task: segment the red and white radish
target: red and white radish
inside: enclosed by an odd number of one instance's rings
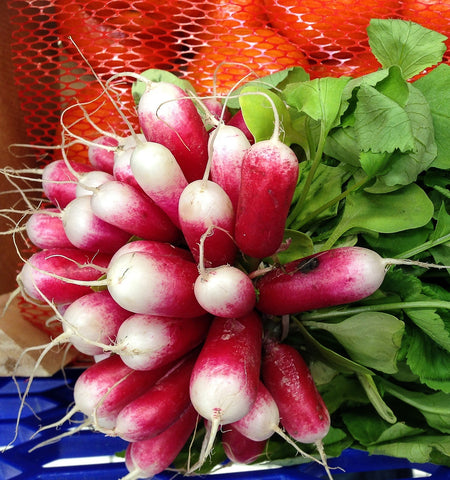
[[[189,380],[196,357],[197,352],[195,351],[181,361],[154,385],[137,398],[126,405],[119,413],[114,430],[114,434],[129,442],[144,440],[160,434],[176,420],[190,404],[189,389]]]
[[[39,301],[52,302],[59,304],[69,303],[86,294],[91,292],[91,285],[94,285],[110,261],[111,255],[100,253],[93,254],[74,248],[55,248],[45,249],[35,253],[24,264],[17,278],[20,287],[25,295]]]
[[[197,422],[198,415],[194,408],[190,405],[176,421],[160,434],[147,440],[132,442],[128,445],[125,456],[125,463],[130,473],[120,480],[132,480],[142,478],[150,478],[165,470],[170,466],[184,446],[193,432]]]
[[[66,248],[72,248],[73,246],[72,242],[68,239],[64,228],[61,216],[61,211],[55,207],[53,208],[47,208],[39,210],[30,215],[26,223],[26,231],[28,239],[38,248],[43,249],[59,247]]]
[[[259,292],[257,307],[261,312],[277,315],[292,314],[318,308],[323,308],[343,304],[360,300],[374,293],[381,285],[385,277],[386,267],[392,260],[382,258],[374,251],[360,247],[343,247],[317,253],[307,257],[287,263],[281,267],[275,268],[256,280],[255,285]]]
[[[82,250],[114,254],[120,247],[127,243],[131,235],[127,232],[101,219],[95,215],[92,209],[90,195],[77,197],[66,206],[62,212],[62,219],[65,232],[72,245]]]
[[[228,459],[234,463],[241,464],[249,464],[257,461],[263,454],[267,444],[267,440],[255,441],[243,435],[231,424],[228,424],[224,429],[221,435],[221,442],[225,453]]]
[[[194,262],[191,252],[187,249],[165,242],[161,242],[152,240],[134,240],[129,242],[117,250],[112,257],[111,261],[126,253],[137,252],[142,252],[147,253],[156,257],[161,256],[175,256],[191,262]]]
[[[110,430],[114,428],[117,416],[124,406],[141,394],[164,375],[171,367],[167,365],[153,370],[143,371],[137,371],[126,366],[118,356],[113,355],[88,367],[77,380],[74,387],[74,393],[75,409],[86,415],[95,428]]]
[[[123,139],[122,145],[115,154],[113,173],[116,180],[126,183],[141,191],[141,188],[136,180],[132,171],[130,162],[133,152],[137,145],[141,145],[145,140],[144,134],[131,134]]]
[[[147,196],[130,185],[119,181],[111,181],[100,185],[93,193],[91,197],[91,204],[94,214],[103,220],[129,233],[146,239],[163,241],[168,242],[176,242],[179,238],[179,231],[164,212]]]
[[[42,171],[42,186],[46,197],[56,206],[61,209],[65,207],[68,203],[76,197],[76,191],[78,179],[70,169],[64,160],[55,160],[44,167]],[[72,162],[70,166],[72,170],[79,174],[86,173],[93,170],[92,166],[85,164]]]
[[[241,184],[236,215],[235,236],[235,241],[242,252],[247,255],[259,259],[273,255],[277,252],[283,240],[285,225],[290,206],[298,179],[298,159],[292,149],[276,138],[255,143],[245,154],[242,166]]]
[[[200,270],[200,274],[196,280],[194,286],[194,290],[195,296],[200,305],[208,312],[213,315],[223,317],[235,317],[239,318],[248,314],[252,311],[256,303],[256,293],[252,282],[246,273],[238,268],[230,265],[223,265],[218,267]]]
[[[92,292],[79,298],[71,303],[64,311],[62,324],[65,334],[73,334],[66,339],[79,351],[84,354],[93,356],[103,354],[105,350],[100,346],[95,345],[94,342],[100,344],[114,344],[120,325],[132,314],[117,304],[106,290],[102,291]],[[87,338],[90,342],[86,341]]]
[[[230,198],[219,185],[209,180],[201,179],[190,183],[183,191],[179,200],[179,219],[182,232],[187,243],[195,259],[199,262],[199,244],[202,237],[209,229],[210,233],[204,241],[203,263],[207,267],[213,267],[229,263],[233,265],[237,252],[237,248],[233,239],[234,231],[235,215]],[[211,229],[212,225],[217,228]]]
[[[201,307],[195,297],[193,285],[198,275],[196,264],[177,255],[157,255],[147,252],[135,252],[125,253],[114,258],[109,265],[105,283],[116,302],[124,308],[134,313],[150,314],[179,317],[194,317],[204,314],[205,310]]]
[[[251,145],[244,133],[239,128],[228,125],[220,125],[210,134],[211,164],[210,174],[211,180],[221,186],[230,198],[235,212],[237,210],[238,200],[240,188],[242,163],[245,152],[249,149]]]
[[[250,143],[251,144],[255,143],[255,139],[253,135],[250,131],[245,122],[242,111],[240,108],[226,123],[226,124],[237,128],[242,131]]]
[[[146,90],[140,98],[138,109],[139,122],[143,133],[148,141],[162,144],[172,152],[180,166],[188,182],[202,178],[208,159],[208,134],[201,117],[193,101],[184,90],[173,84],[166,82],[152,82],[147,84]]]
[[[274,399],[279,410],[282,426],[291,437],[299,442],[307,444],[314,443],[317,448],[329,478],[332,478],[327,464],[322,441],[329,431],[330,427],[330,416],[326,406],[315,385],[309,369],[299,352],[292,346],[269,338],[264,341],[261,371],[262,375],[262,380]]]
[[[152,315],[135,314],[127,318],[121,325],[118,331],[116,345],[109,349],[119,354],[126,365],[136,370],[149,370],[179,359],[202,343],[206,337],[211,322],[211,318],[207,315],[189,318],[181,318]]]
[[[81,175],[80,176],[76,188],[76,197],[88,195],[92,195],[93,191],[99,186],[108,181],[116,180],[112,174],[98,170],[94,170]]]
[[[136,146],[131,154],[130,163],[131,170],[137,183],[142,189],[169,217],[176,226],[180,226],[179,222],[178,207],[179,199],[184,189],[187,185],[187,181],[177,161],[169,149],[163,145],[153,142],[145,142]]]
[[[213,321],[204,344],[199,354],[191,376],[190,385],[190,398],[197,412],[212,425],[204,448],[197,463],[192,467],[193,471],[202,465],[212,449],[219,426],[235,422],[245,416],[250,410],[257,396],[260,371],[262,336],[262,322],[260,316],[254,311],[244,317],[238,318],[226,318],[216,317]]]
[[[114,136],[102,135],[94,140],[93,143],[88,146],[88,160],[94,169],[106,172],[112,175],[113,173],[114,164],[115,150],[102,148],[105,146],[110,147],[119,147],[119,139]]]

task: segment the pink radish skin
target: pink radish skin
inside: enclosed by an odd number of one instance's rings
[[[114,163],[114,158],[115,152],[101,147],[102,146],[115,147],[119,147],[119,142],[117,138],[105,135],[103,135],[94,140],[95,145],[96,144],[100,146],[89,145],[88,150],[88,158],[90,163],[96,170],[100,170],[108,173],[112,175],[113,171]]]
[[[188,96],[185,91],[176,85],[165,82],[153,82],[148,85],[139,102],[138,111],[139,122],[143,133],[147,141],[161,144],[170,149],[180,166],[188,182],[202,178],[204,173],[208,158],[208,133],[194,103]]]
[[[206,315],[190,318],[180,318],[151,315],[136,314],[131,316],[123,322],[118,331],[116,345],[110,349],[118,353],[126,365],[136,370],[150,370],[179,359],[203,342],[208,331],[211,321],[210,317]]]
[[[263,382],[273,397],[279,410],[282,425],[289,436],[301,443],[308,444],[315,444],[329,479],[333,480],[328,467],[322,441],[329,431],[330,427],[330,416],[326,406],[315,385],[313,378],[307,365],[298,351],[290,345],[268,338],[264,343],[263,350],[261,372]]]
[[[47,208],[35,212],[28,218],[26,225],[26,232],[29,240],[37,247],[41,249],[53,248],[57,247],[70,248],[74,246],[67,237],[63,224],[61,216],[61,211],[57,208]]]
[[[196,361],[190,380],[190,395],[191,401],[199,414],[211,423],[211,428],[206,445],[199,460],[193,470],[202,465],[212,449],[219,426],[232,423],[244,417],[250,410],[256,399],[259,381],[262,337],[262,320],[255,311],[240,319],[215,317],[209,331],[205,342]]]
[[[260,441],[254,441],[243,435],[231,424],[228,424],[224,429],[221,436],[221,440],[224,451],[228,459],[232,462],[238,464],[250,464],[257,461],[258,458],[264,453],[267,442],[266,440]]]
[[[195,297],[193,285],[198,275],[196,264],[178,256],[159,256],[146,252],[129,252],[114,258],[110,263],[107,274],[107,286],[111,295],[120,306],[134,313],[149,314],[188,318],[202,315],[206,312],[199,304]]]
[[[145,138],[143,134],[138,134],[125,137],[120,149],[116,151],[113,172],[113,174],[116,180],[126,183],[141,191],[141,188],[139,184],[136,180],[132,171],[130,161],[131,161],[131,157],[136,146],[140,142],[145,142]]]
[[[279,410],[273,397],[261,381],[259,383],[257,397],[249,413],[239,420],[230,425],[243,435],[256,442],[265,441],[273,435],[278,428],[280,420]]]
[[[236,127],[228,125],[220,125],[210,136],[210,142],[212,145],[211,170],[210,172],[211,180],[220,185],[229,196],[235,211],[237,211],[239,193],[240,189],[242,164],[244,155],[251,145],[243,132]]]
[[[126,466],[130,473],[121,479],[128,480],[143,478],[150,478],[165,470],[170,466],[182,449],[193,432],[196,424],[198,415],[193,407],[189,406],[178,419],[160,434],[147,440],[133,442],[129,444],[126,451],[125,460]]]
[[[131,235],[117,227],[106,222],[96,216],[92,210],[90,196],[81,196],[71,201],[65,208],[62,213],[62,219],[65,232],[73,246],[86,251],[99,252],[114,254],[116,250],[128,242]]]
[[[172,424],[186,409],[190,405],[189,390],[189,379],[197,354],[192,354],[185,358],[154,385],[141,395],[125,406],[118,415],[114,433],[123,439],[130,442],[144,440],[160,434]]]
[[[256,293],[253,284],[248,275],[238,268],[228,265],[224,265],[219,267],[208,269],[201,273],[195,282],[194,287],[194,293],[197,300],[202,307],[208,312],[213,315],[223,317],[241,317],[250,313],[253,309],[256,303]]]
[[[64,332],[73,332],[73,335],[68,339],[78,351],[86,355],[90,355],[94,356],[104,353],[103,348],[92,344],[85,340],[86,338],[95,342],[106,344],[114,344],[120,325],[132,314],[121,308],[112,298],[107,291],[100,291],[98,292],[93,292],[79,298],[70,304],[63,314],[63,326]]]
[[[367,297],[375,292],[381,285],[385,276],[385,269],[389,261],[382,258],[374,251],[360,247],[341,247],[312,255],[303,259],[296,260],[273,270],[256,280],[256,287],[259,292],[257,308],[264,313],[276,315],[290,314],[354,302]]]
[[[130,164],[131,170],[137,182],[142,189],[168,216],[177,227],[180,227],[178,212],[178,205],[180,196],[187,184],[187,180],[175,158],[168,148],[160,144],[153,142],[145,142],[136,146],[130,158]]]
[[[45,166],[42,173],[42,185],[45,196],[56,206],[61,209],[65,207],[68,203],[76,197],[76,190],[78,179],[69,170],[64,160],[56,160]],[[73,169],[80,174],[89,172],[93,170],[93,167],[87,164],[71,163]]]
[[[117,250],[110,260],[113,261],[124,253],[139,252],[147,253],[156,257],[161,256],[175,256],[191,262],[194,262],[193,256],[189,250],[176,246],[166,242],[161,242],[149,240],[136,240],[129,242]]]
[[[101,219],[129,233],[146,239],[167,242],[174,242],[178,240],[180,235],[179,231],[166,214],[148,197],[130,185],[123,182],[115,181],[105,183],[98,187],[91,197],[91,204],[94,214]]]
[[[330,417],[327,409],[314,383],[310,370],[298,351],[291,346],[270,339],[265,342],[262,361],[262,380],[273,397],[280,412],[281,424],[294,439],[305,444],[320,442],[330,430]]]
[[[292,149],[278,140],[271,139],[255,143],[246,153],[242,165],[241,185],[236,215],[235,236],[236,243],[243,253],[251,257],[261,259],[275,254],[283,241],[286,220],[298,178],[298,160]]]
[[[109,173],[97,170],[95,170],[81,175],[78,181],[76,189],[76,197],[88,195],[92,195],[94,189],[106,182],[109,181],[115,180],[114,176]]]
[[[243,117],[242,110],[238,110],[238,112],[233,115],[226,123],[231,126],[239,128],[244,134],[250,143],[250,144],[254,144],[255,143],[255,139],[253,135],[248,128]]]
[[[200,260],[199,249],[200,239],[211,226],[220,227],[214,229],[204,242],[204,249],[203,262],[206,267],[213,267],[225,264],[233,264],[237,253],[237,248],[233,240],[235,215],[231,201],[225,191],[217,184],[208,180],[198,180],[189,184],[181,194],[179,202],[179,220],[184,237],[196,261]]]
[[[54,248],[42,250],[32,255],[24,265],[18,277],[18,281],[27,295],[38,301],[46,301],[43,296],[57,304],[69,303],[86,294],[91,292],[90,286],[78,285],[69,282],[73,280],[80,280],[94,283],[101,276],[101,272],[96,268],[89,266],[79,267],[88,264],[95,264],[103,269],[108,266],[111,256],[103,253],[94,254],[82,251],[75,248]],[[57,275],[65,279],[56,278],[52,275]]]
[[[88,367],[77,380],[74,387],[74,394],[75,408],[87,416],[97,429],[112,430],[115,426],[116,420],[119,413],[127,404],[141,394],[169,371],[170,365],[149,371],[136,371],[126,366],[118,356],[113,355]]]
[[[216,121],[227,122],[231,119],[231,113],[229,109],[223,105],[221,101],[216,98],[205,98],[201,101]]]

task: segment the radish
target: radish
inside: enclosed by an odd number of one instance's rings
[[[221,121],[226,123],[231,119],[232,115],[230,111],[218,98],[214,97],[210,97],[206,98],[202,98],[202,104],[206,107],[208,111],[213,117],[215,121]]]
[[[179,231],[164,212],[149,198],[132,186],[120,181],[110,181],[99,186],[95,191],[91,197],[91,204],[94,214],[101,219],[129,233],[146,239],[173,242],[179,240]]]
[[[199,262],[199,243],[202,236],[211,226],[217,227],[210,231],[211,233],[204,242],[204,263],[208,268],[229,263],[233,265],[237,252],[237,248],[233,240],[235,215],[230,198],[218,184],[206,179],[201,179],[190,183],[183,191],[179,200],[179,219],[182,232],[189,247],[195,259]]]
[[[118,353],[126,365],[136,370],[149,370],[179,359],[202,343],[206,337],[211,321],[208,315],[189,318],[180,318],[151,315],[136,314],[127,318],[121,325],[117,334],[116,345],[105,349]]]
[[[256,303],[256,293],[252,282],[247,274],[243,271],[231,265],[224,265],[208,269],[204,268],[203,255],[204,241],[209,232],[207,231],[201,238],[199,247],[200,251],[199,272],[200,274],[196,280],[194,286],[194,294],[199,304],[209,313],[216,316],[225,317],[241,317],[250,313],[253,309]]]
[[[276,138],[254,143],[246,152],[242,164],[241,184],[236,215],[235,240],[241,251],[245,254],[259,259],[273,255],[277,252],[283,240],[286,220],[298,178],[298,160],[293,150]]]
[[[202,465],[212,449],[219,426],[235,422],[245,416],[250,410],[256,399],[259,381],[262,337],[262,320],[256,312],[252,312],[244,317],[238,318],[226,318],[216,317],[213,321],[204,344],[196,361],[190,380],[190,395],[191,401],[198,413],[211,423],[211,429],[205,446],[196,465],[191,469],[196,470]]]
[[[165,470],[170,466],[182,449],[193,432],[197,422],[198,415],[194,408],[190,405],[175,422],[160,434],[147,440],[133,442],[128,445],[125,456],[125,463],[130,473],[120,479],[122,480],[132,480],[142,478],[150,478]]]
[[[239,128],[228,125],[219,125],[210,135],[210,142],[212,150],[211,159],[211,180],[220,185],[230,198],[235,211],[237,211],[238,200],[241,181],[241,171],[244,154],[250,147],[250,143],[243,132]]]
[[[81,175],[80,176],[76,188],[76,197],[88,195],[92,195],[95,188],[108,181],[115,180],[114,176],[109,173],[98,170],[94,170]]]
[[[276,315],[283,315],[303,312],[308,310],[329,307],[357,301],[367,297],[374,293],[381,285],[384,279],[387,266],[394,264],[411,264],[441,268],[445,267],[398,259],[384,259],[372,250],[361,247],[342,247],[320,252],[310,256],[287,263],[281,267],[275,268],[259,278],[255,285],[259,292],[257,307],[261,312]]]
[[[243,117],[243,115],[242,110],[238,110],[227,122],[226,120],[226,124],[237,128],[242,131],[250,143],[251,144],[255,143],[255,139],[253,135],[248,128]]]
[[[64,160],[55,160],[44,167],[42,171],[42,184],[45,196],[56,206],[62,209],[72,200],[76,197],[76,191],[78,178],[74,174],[69,168]],[[93,167],[85,164],[77,163],[72,163],[71,168],[77,173],[86,173],[93,170]]]
[[[119,140],[115,136],[103,135],[94,140],[93,143],[88,146],[88,158],[90,163],[96,170],[100,170],[111,174],[113,174],[115,151],[113,150],[102,148],[102,146],[115,147],[119,147]]]
[[[74,248],[51,248],[42,250],[32,255],[23,266],[17,278],[20,287],[25,295],[39,301],[51,301],[57,304],[69,303],[90,292],[92,286],[101,275],[101,270],[107,267],[111,257],[107,254],[100,253],[94,254],[82,251]]]
[[[114,430],[114,434],[129,442],[144,440],[160,434],[176,420],[190,404],[189,389],[189,379],[198,352],[194,352],[186,357],[155,384],[142,394],[125,406],[118,415]]]
[[[76,381],[74,387],[74,404],[64,417],[53,423],[41,427],[34,435],[51,428],[58,427],[78,413],[84,414],[86,418],[78,427],[56,437],[48,439],[34,446],[33,450],[54,442],[58,439],[75,433],[88,425],[98,431],[109,434],[113,431],[119,411],[128,403],[133,400],[166,374],[173,365],[169,365],[150,371],[136,371],[126,366],[117,355],[111,355],[91,365],[83,371]]]
[[[261,371],[263,382],[273,397],[279,410],[282,426],[291,437],[299,442],[306,444],[315,443],[329,478],[332,478],[326,462],[326,458],[323,448],[322,439],[329,433],[330,423],[330,416],[321,396],[318,392],[308,367],[298,351],[290,345],[281,343],[273,339],[268,339],[264,342]]]
[[[188,182],[202,178],[208,159],[208,133],[193,101],[189,98],[184,90],[173,84],[166,82],[152,82],[147,84],[146,90],[140,98],[138,109],[139,123],[147,141],[159,143],[170,149],[180,166]]]
[[[96,428],[110,430],[114,428],[117,416],[124,406],[141,394],[165,374],[170,367],[169,365],[148,371],[136,371],[126,366],[118,356],[113,355],[88,367],[77,380],[74,387],[74,397],[75,405],[72,412],[79,411],[86,415]]]
[[[175,158],[169,149],[163,145],[153,142],[145,142],[135,147],[131,155],[130,162],[131,170],[138,184],[142,189],[169,217],[176,226],[180,227],[178,211],[178,205],[180,196],[187,184],[187,180]]]
[[[134,313],[150,314],[180,317],[194,317],[204,314],[205,310],[201,307],[195,297],[194,290],[194,283],[198,275],[197,267],[195,263],[176,255],[157,255],[147,252],[137,252],[125,253],[114,258],[109,265],[105,283],[109,291],[118,304],[124,308]]]
[[[36,246],[41,249],[58,247],[69,248],[73,247],[73,245],[67,237],[63,224],[61,216],[61,211],[56,207],[54,208],[48,208],[39,210],[30,215],[26,223],[26,232],[29,240]]]
[[[234,429],[233,424],[229,424],[224,429],[221,435],[221,440],[224,451],[228,459],[234,463],[243,464],[249,464],[255,462],[264,452],[267,442],[266,440],[258,441],[254,441],[243,435],[235,428]]]
[[[156,257],[161,256],[172,256],[179,257],[188,261],[194,262],[191,252],[184,248],[165,242],[161,242],[150,240],[134,240],[129,242],[117,250],[110,260],[113,261],[124,253],[139,252],[145,252]]]
[[[73,333],[68,339],[77,350],[84,354],[93,356],[103,354],[104,352],[103,348],[85,340],[87,338],[94,342],[108,344],[108,343],[114,344],[120,325],[132,314],[120,307],[106,291],[92,292],[77,299],[70,304],[65,310],[62,322],[64,333]],[[82,331],[82,337],[77,333]]]
[[[257,397],[249,413],[239,420],[229,425],[246,437],[255,442],[267,441],[275,432],[292,446],[299,453],[303,456],[309,458],[314,461],[318,461],[316,459],[299,448],[295,442],[279,427],[280,419],[280,415],[278,407],[272,395],[260,380],[258,387]]]
[[[65,232],[71,243],[77,248],[88,251],[109,253],[113,254],[119,248],[128,242],[131,235],[123,230],[100,219],[93,213],[90,196],[80,196],[71,201],[64,209],[62,213],[62,219]]]
[[[113,174],[116,180],[126,183],[141,191],[141,188],[132,171],[130,162],[133,152],[137,145],[141,145],[145,142],[145,138],[143,134],[134,134],[134,133],[124,138],[121,148],[117,150],[114,161]]]

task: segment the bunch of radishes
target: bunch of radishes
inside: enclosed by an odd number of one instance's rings
[[[205,125],[218,115],[213,106],[227,112],[220,102],[195,100],[174,83],[148,81],[137,112],[142,133],[130,132],[130,136],[103,135],[89,145],[90,165],[77,164],[64,157],[47,165],[42,172],[43,190],[52,206],[34,211],[27,223],[27,235],[39,251],[26,260],[17,280],[24,296],[52,305],[65,331],[50,345],[67,341],[84,354],[95,356],[97,361],[83,372],[74,386],[75,407],[62,422],[78,410],[84,413],[90,426],[109,435],[117,435],[130,442],[126,453],[127,479],[149,477],[169,467],[197,427],[206,426],[205,441],[197,461],[186,470],[194,473],[207,459],[221,426],[224,450],[232,461],[250,462],[262,453],[267,440],[276,432],[303,453],[295,442],[316,444],[324,467],[331,478],[320,442],[329,430],[330,416],[315,387],[307,366],[298,351],[265,331],[266,318],[355,301],[373,293],[383,281],[386,262],[373,252],[359,247],[333,249],[281,266],[263,263],[283,248],[284,227],[298,178],[298,159],[293,151],[279,140],[277,121],[272,139],[254,142],[241,119],[240,129],[236,117],[226,124],[222,113],[212,129]],[[208,121],[199,113],[209,107]]]

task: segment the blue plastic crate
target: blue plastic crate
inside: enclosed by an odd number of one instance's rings
[[[0,480],[100,480],[116,480],[128,473],[123,460],[115,454],[125,449],[127,443],[118,438],[109,437],[89,430],[82,430],[57,442],[29,452],[32,447],[44,440],[66,431],[69,427],[67,423],[58,430],[51,429],[39,433],[35,438],[30,439],[40,426],[52,423],[63,417],[73,400],[72,388],[81,370],[77,369],[69,369],[64,376],[61,372],[50,378],[37,378],[33,380],[27,404],[22,414],[18,435],[12,447],[0,454]],[[380,456],[370,456],[363,452],[351,449],[346,451],[338,458],[329,459],[330,467],[342,467],[334,471],[333,475],[336,480],[378,480],[409,479],[413,478],[413,470],[424,472],[422,476],[434,480],[450,480],[450,468],[426,464],[414,464],[402,459]],[[253,471],[243,471],[231,473],[215,473],[212,477],[216,480],[241,480],[253,478],[268,480],[316,480],[325,478],[324,471],[320,465],[313,462],[297,466]],[[8,445],[14,437],[16,418],[20,402],[16,385],[10,378],[0,378],[0,446]],[[173,479],[174,472],[165,472],[153,478],[161,480]],[[23,393],[29,380],[19,377],[18,382]],[[82,417],[75,417],[73,419],[81,421]],[[84,464],[78,463],[81,458]]]

